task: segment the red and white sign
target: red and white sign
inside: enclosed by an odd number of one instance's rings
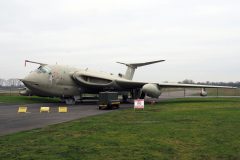
[[[144,99],[137,99],[135,100],[134,101],[134,109],[144,109]]]

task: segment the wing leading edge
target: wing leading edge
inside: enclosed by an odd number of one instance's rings
[[[207,85],[203,85],[187,84],[178,84],[164,83],[160,83],[157,85],[163,88],[219,88],[232,89],[236,89],[236,87],[226,86],[221,86]]]
[[[159,86],[161,88],[220,88],[231,89],[235,89],[238,87],[225,86],[221,86],[207,85],[203,85],[187,84],[170,83],[151,83],[141,82],[133,81],[123,80],[125,81],[120,80],[116,80],[117,85],[121,87],[122,88],[130,89],[141,88],[145,85],[148,84],[155,84]]]

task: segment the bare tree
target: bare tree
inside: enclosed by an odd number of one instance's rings
[[[7,82],[8,83],[5,79],[0,79],[0,86],[2,87],[7,86]]]
[[[20,80],[16,79],[11,79],[7,80],[7,82],[8,86],[19,87],[19,86],[23,86],[23,84]]]
[[[186,79],[184,80],[180,83],[187,84],[195,84],[195,82],[194,81],[189,79]]]

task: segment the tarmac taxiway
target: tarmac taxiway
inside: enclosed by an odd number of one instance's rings
[[[0,104],[0,135],[4,135],[20,131],[28,130],[38,128],[42,128],[42,127],[50,125],[64,122],[72,120],[86,117],[96,115],[102,114],[110,112],[115,110],[100,110],[98,109],[96,104],[83,104],[68,106],[68,112],[66,113],[58,113],[58,107],[61,106],[67,106],[63,104],[53,103],[55,104],[52,103],[48,104],[33,104],[23,105],[28,107],[28,112],[26,113],[17,113],[19,106],[20,105],[6,105]],[[42,106],[49,106],[50,108],[50,112],[48,113],[46,112],[40,113],[40,107]],[[132,104],[122,104],[120,110],[128,108],[132,106]]]
[[[20,105],[11,105],[0,103],[0,136],[3,135],[10,134],[16,132],[40,128],[50,125],[69,121],[90,116],[102,114],[114,111],[116,110],[99,110],[96,102],[89,103],[83,103],[76,105],[68,105],[68,113],[58,113],[58,107],[67,105],[59,103],[39,104],[29,104],[24,106],[28,106],[28,113],[17,113],[18,109]],[[159,100],[163,100],[177,98],[184,98],[183,91],[177,91],[173,92],[164,92]],[[40,113],[40,107],[45,106],[50,107],[50,113]],[[133,104],[120,104],[120,110],[129,108],[133,108]]]

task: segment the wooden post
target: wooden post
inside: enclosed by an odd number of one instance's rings
[[[186,88],[184,88],[184,99],[186,96]]]

